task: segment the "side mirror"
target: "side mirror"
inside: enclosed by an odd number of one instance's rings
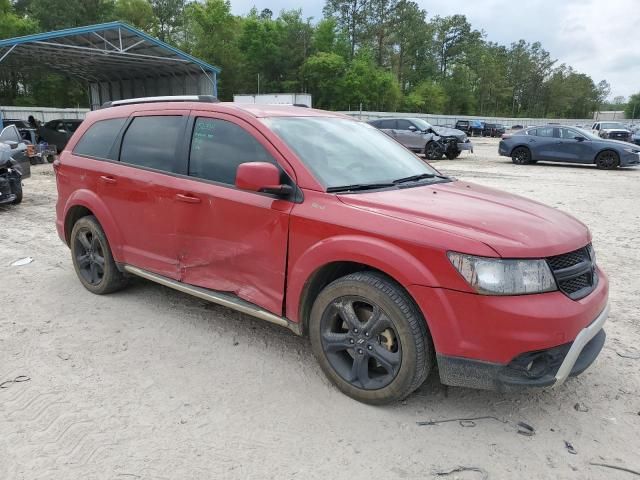
[[[12,150],[17,148],[20,142],[9,140],[2,142],[9,146]]]
[[[61,129],[56,130],[60,133],[66,133],[66,131],[67,130]]]
[[[417,128],[413,125],[412,125],[408,127],[408,131],[409,130],[413,132],[417,131]]]
[[[284,196],[291,194],[293,190],[291,186],[280,183],[280,171],[275,165],[265,162],[247,162],[239,165],[236,174],[235,184],[237,188],[250,191],[274,194]]]
[[[579,142],[581,142],[585,140],[585,138],[580,136],[578,136],[574,137],[575,140]]]

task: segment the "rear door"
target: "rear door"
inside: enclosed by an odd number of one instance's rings
[[[293,185],[291,168],[287,174],[281,166],[286,163],[279,153],[253,126],[233,116],[209,112],[194,114],[187,136],[192,140],[189,149],[188,178],[179,179],[180,192],[193,199],[191,203],[179,204],[176,216],[181,281],[210,289],[232,293],[277,314],[282,314],[284,296],[289,217],[293,203],[268,194],[239,190],[234,186],[236,171],[239,165],[246,162],[267,162],[277,164],[282,170],[282,181]]]
[[[532,158],[536,160],[558,161],[556,148],[557,140],[554,136],[554,127],[539,127],[533,130],[529,130],[529,136],[532,137],[528,139],[529,146],[532,153]]]
[[[97,180],[99,196],[103,199],[117,221],[123,238],[121,251],[124,262],[174,279],[179,278],[179,267],[176,238],[176,203],[184,201],[177,176],[186,173],[185,132],[189,111],[174,110],[164,111],[147,111],[131,116],[117,145],[119,162],[104,162]]]

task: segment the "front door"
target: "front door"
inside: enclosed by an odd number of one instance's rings
[[[572,129],[562,127],[557,129],[559,132],[559,138],[557,139],[556,148],[558,160],[575,163],[593,163],[593,156],[591,153],[591,146],[588,139],[577,131]],[[582,140],[577,140],[577,138],[582,138]]]
[[[420,130],[411,121],[404,119],[397,119],[397,137],[398,141],[411,150],[420,150],[424,149],[426,143]]]
[[[181,281],[213,290],[229,292],[279,315],[283,312],[289,217],[293,203],[271,195],[237,189],[234,184],[237,167],[244,162],[268,162],[276,164],[284,161],[276,150],[254,127],[233,116],[203,112],[194,116],[189,127],[191,139],[188,168],[189,179],[180,178],[181,194],[190,197],[192,202],[179,204],[176,222]],[[289,181],[283,169],[283,181]]]

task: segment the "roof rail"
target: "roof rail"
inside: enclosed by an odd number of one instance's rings
[[[101,108],[106,108],[115,106],[135,104],[166,102],[193,102],[216,103],[220,103],[217,97],[210,95],[182,95],[180,96],[167,96],[145,97],[127,99],[104,102]]]

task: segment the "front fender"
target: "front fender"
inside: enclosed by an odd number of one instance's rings
[[[360,263],[384,272],[405,287],[412,284],[432,286],[437,284],[433,274],[425,265],[414,256],[397,245],[381,239],[355,235],[341,235],[322,240],[314,244],[297,257],[293,263],[289,265],[287,288],[286,315],[291,321],[300,322],[300,303],[306,284],[316,271],[327,264],[338,262],[349,262]]]
[[[84,207],[90,210],[97,219],[104,231],[113,256],[116,262],[120,261],[122,257],[121,252],[122,238],[122,234],[113,216],[102,199],[94,192],[86,189],[85,189],[81,189],[73,192],[69,197],[64,207],[64,226],[69,214],[73,207],[80,206]],[[65,236],[65,240],[68,245],[70,240]]]

